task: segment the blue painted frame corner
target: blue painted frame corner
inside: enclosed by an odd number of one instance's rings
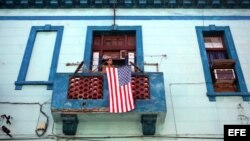
[[[144,66],[143,49],[142,34],[142,30],[141,26],[117,26],[116,30],[119,31],[135,31],[136,33],[136,64],[143,72],[144,70]],[[91,56],[90,52],[92,52],[92,48],[93,34],[94,31],[111,31],[113,30],[113,26],[88,26],[87,29],[86,39],[85,46],[84,56],[85,68],[83,69],[90,69],[91,61]]]
[[[207,91],[207,95],[209,99],[209,101],[216,101],[216,97],[219,96],[242,96],[244,102],[245,101],[250,101],[250,94],[248,91],[243,74],[236,50],[233,40],[231,32],[229,26],[222,26],[211,25],[207,26],[195,26],[196,30],[198,42],[200,50],[201,59],[202,61],[205,79],[206,83]],[[237,75],[237,79],[242,81],[238,81],[239,85],[239,91],[235,92],[215,92],[213,87],[213,83],[211,75],[208,61],[204,42],[203,37],[203,33],[206,32],[213,32],[216,31],[222,31],[224,34],[225,42],[229,56],[236,61],[235,70],[235,71]]]
[[[26,47],[24,55],[22,61],[18,76],[17,80],[15,83],[15,90],[22,90],[22,86],[25,85],[47,85],[47,90],[52,90],[53,88],[53,81],[57,68],[58,61],[59,57],[60,50],[64,27],[62,26],[52,26],[47,24],[44,26],[32,26],[31,29]],[[30,61],[34,44],[36,38],[37,32],[57,32],[57,34],[54,48],[52,61],[51,63],[49,76],[48,81],[26,81],[26,77],[29,66]]]

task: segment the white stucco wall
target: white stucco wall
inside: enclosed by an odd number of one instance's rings
[[[167,114],[164,125],[157,125],[156,137],[150,138],[142,138],[141,127],[140,123],[128,122],[129,123],[119,122],[106,123],[101,121],[97,122],[85,122],[79,124],[76,137],[107,137],[97,139],[104,140],[176,140],[180,141],[203,140],[223,140],[223,124],[249,124],[250,112],[250,102],[244,102],[241,97],[217,97],[215,102],[210,102],[206,94],[206,88],[204,75],[195,28],[195,26],[207,26],[211,24],[218,26],[229,26],[232,34],[247,86],[250,90],[250,50],[249,46],[250,28],[250,20],[116,20],[118,26],[142,26],[143,41],[144,61],[148,63],[159,63],[159,70],[164,73],[165,88],[167,107]],[[1,19],[0,25],[0,113],[13,116],[12,123],[9,127],[14,138],[32,138],[36,139],[35,131],[38,120],[44,120],[40,112],[38,104],[24,104],[27,103],[37,103],[44,104],[43,109],[49,116],[49,127],[44,140],[55,140],[57,135],[63,140],[61,125],[54,125],[50,110],[50,103],[52,90],[46,90],[46,86],[23,86],[23,90],[15,90],[14,82],[16,81],[29,35],[32,26],[43,26],[46,24],[50,24],[54,26],[64,26],[63,36],[58,65],[57,72],[74,72],[77,66],[66,66],[66,63],[73,63],[80,62],[83,58],[87,28],[87,26],[112,26],[113,20],[5,20]],[[182,9],[131,9],[117,9],[117,16],[250,16],[250,10],[207,10],[190,9],[186,10]],[[38,10],[34,9],[26,10],[8,10],[0,9],[0,17],[7,16],[112,16],[113,12],[111,9],[78,9]],[[9,138],[1,130],[0,132],[0,139]],[[145,66],[145,70],[149,70],[153,69]],[[10,104],[16,102],[20,104]],[[239,115],[243,115],[242,120]],[[43,62],[37,62],[38,65]]]

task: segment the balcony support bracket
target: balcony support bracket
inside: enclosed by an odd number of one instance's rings
[[[63,133],[66,135],[75,135],[77,130],[77,126],[79,121],[78,120],[77,115],[71,114],[62,114],[61,117],[62,117],[63,125]]]
[[[155,128],[157,117],[157,115],[155,114],[152,114],[148,115],[141,115],[141,120],[143,135],[154,135],[155,133]]]

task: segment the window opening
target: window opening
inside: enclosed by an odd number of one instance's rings
[[[47,81],[49,77],[51,62],[53,56],[53,52],[55,43],[56,37],[57,32],[37,32],[37,33],[34,44],[32,53],[26,78],[27,81]],[[43,71],[41,71],[41,68],[43,68]]]
[[[227,52],[227,48],[225,43],[224,40],[223,32],[204,32],[203,34],[205,47],[206,49],[207,57],[210,69],[210,73],[212,77],[213,85],[215,93],[216,92],[234,92],[238,91],[236,77],[237,79],[237,77],[234,70],[235,61],[229,58],[229,56]]]
[[[129,65],[129,61],[135,63],[136,47],[136,45],[135,32],[131,31],[108,31],[102,32],[98,31],[93,33],[93,37],[92,58],[92,71],[103,71],[103,67],[102,66],[107,64],[108,59],[112,58],[113,64],[113,65],[117,67],[125,65]],[[133,72],[135,70],[133,66],[132,67]]]

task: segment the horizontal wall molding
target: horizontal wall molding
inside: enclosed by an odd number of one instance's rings
[[[116,19],[119,20],[250,20],[250,16],[116,16]],[[0,16],[0,20],[113,20],[113,16]]]
[[[235,8],[245,9],[250,7],[249,0],[194,0],[116,0],[118,1],[112,0],[35,0],[0,0],[0,8],[7,8],[11,9],[18,8],[49,8],[53,9],[60,8],[114,8],[114,5],[119,8],[174,8],[206,8],[210,9],[219,8],[223,9],[227,8],[230,9]]]

